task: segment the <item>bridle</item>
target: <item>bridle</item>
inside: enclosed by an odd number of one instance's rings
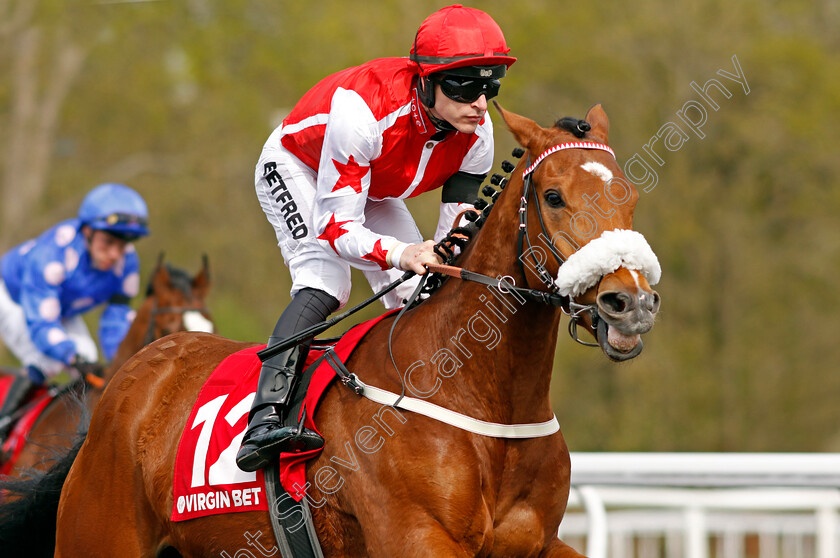
[[[560,268],[565,260],[559,253],[550,238],[543,219],[539,198],[533,183],[533,174],[541,162],[551,154],[568,149],[593,149],[609,152],[615,160],[615,153],[609,146],[600,143],[585,141],[575,141],[562,143],[548,148],[531,163],[529,154],[526,167],[523,172],[523,191],[520,201],[520,221],[517,245],[518,251],[518,260],[523,276],[525,276],[524,257],[523,247],[527,244],[534,268],[539,278],[549,289],[553,293],[557,292],[557,287],[553,279],[542,264],[536,260],[528,231],[528,199],[532,195],[541,229],[540,235],[546,240],[546,245]],[[596,304],[580,304],[574,301],[569,297],[563,297],[566,303],[560,306],[562,311],[570,317],[569,326],[569,334],[577,342],[586,346],[599,347],[598,343],[591,343],[581,340],[577,334],[577,327],[583,314],[589,311],[593,328],[597,331],[599,316]]]
[[[528,230],[527,214],[528,210],[528,198],[532,196],[536,209],[541,231],[541,236],[548,240],[547,245],[559,268],[566,260],[558,252],[551,241],[543,219],[539,198],[533,183],[532,177],[537,167],[547,156],[562,150],[571,149],[597,149],[609,152],[615,157],[613,150],[606,145],[593,142],[569,142],[556,145],[543,152],[532,164],[529,157],[527,161],[528,165],[523,172],[523,191],[520,201],[519,214],[520,218],[517,244],[519,265],[523,275],[525,277],[524,247],[527,243],[528,250],[534,265],[534,269],[542,282],[548,287],[551,292],[556,292],[557,288],[552,277],[548,273],[544,266],[536,259]]]
[[[523,277],[527,277],[525,267],[526,249],[533,265],[533,270],[549,291],[517,287],[513,278],[508,276],[494,278],[453,266],[439,265],[428,265],[430,271],[484,284],[494,286],[503,294],[516,293],[524,298],[544,304],[558,307],[570,317],[569,334],[577,342],[583,345],[597,347],[598,343],[591,343],[581,340],[577,333],[577,328],[584,313],[589,312],[593,329],[598,329],[599,316],[596,304],[581,304],[574,301],[568,296],[560,294],[554,281],[543,264],[537,260],[529,232],[528,221],[529,198],[533,198],[541,231],[539,235],[545,239],[549,250],[560,267],[565,261],[551,241],[543,219],[540,202],[532,177],[539,164],[548,156],[559,151],[570,149],[595,149],[608,152],[615,158],[613,150],[607,145],[594,142],[576,141],[558,144],[547,149],[532,162],[528,156],[527,165],[523,172],[523,191],[520,199],[517,244],[517,257]]]

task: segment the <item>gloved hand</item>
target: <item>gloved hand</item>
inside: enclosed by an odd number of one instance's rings
[[[77,355],[72,363],[70,367],[78,372],[79,376],[95,387],[99,387],[104,384],[102,381],[102,377],[104,370],[103,365],[93,362],[88,362],[82,356]]]

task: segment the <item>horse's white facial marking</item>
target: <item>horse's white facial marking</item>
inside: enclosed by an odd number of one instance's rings
[[[590,161],[580,166],[582,169],[600,178],[605,182],[607,182],[613,178],[613,175],[609,169],[602,164],[594,161]]]
[[[634,280],[635,283],[638,290],[641,290],[641,286],[639,282],[639,273],[635,270],[630,270],[631,269],[628,270]]]
[[[198,311],[185,311],[183,317],[183,322],[187,331],[196,332],[203,332],[212,333],[214,332],[213,323],[207,319]]]

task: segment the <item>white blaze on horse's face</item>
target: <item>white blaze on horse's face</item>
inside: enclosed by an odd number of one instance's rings
[[[639,279],[640,276],[638,272],[634,270],[629,270],[630,274],[633,278],[635,282],[637,289],[641,290],[641,287]]]
[[[613,178],[613,174],[607,167],[600,163],[591,161],[581,165],[582,169],[600,178],[605,182],[607,182]]]
[[[213,333],[214,329],[213,322],[204,317],[199,311],[185,311],[183,317],[183,323],[186,330],[192,332],[200,332]]]

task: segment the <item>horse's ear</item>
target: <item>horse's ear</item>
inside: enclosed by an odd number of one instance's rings
[[[206,298],[208,292],[210,287],[210,279],[208,259],[207,255],[203,253],[202,260],[202,269],[192,280],[192,289],[194,293],[202,299]]]
[[[589,134],[592,138],[608,145],[609,122],[608,118],[601,104],[597,104],[588,109],[585,119],[591,126],[591,130]]]
[[[168,268],[163,262],[163,253],[161,253],[151,281],[153,292],[158,293],[167,292],[170,281],[170,276]]]
[[[503,109],[497,101],[493,101],[496,108],[502,117],[508,129],[520,145],[533,151],[537,151],[541,148],[542,144],[536,145],[537,141],[544,142],[545,130],[534,121],[528,118]],[[535,144],[536,148],[532,149]]]
[[[162,250],[161,250],[159,255],[158,253],[158,262],[153,273],[153,274],[157,274],[158,270],[163,267],[164,267],[163,262],[163,258],[166,253]]]

